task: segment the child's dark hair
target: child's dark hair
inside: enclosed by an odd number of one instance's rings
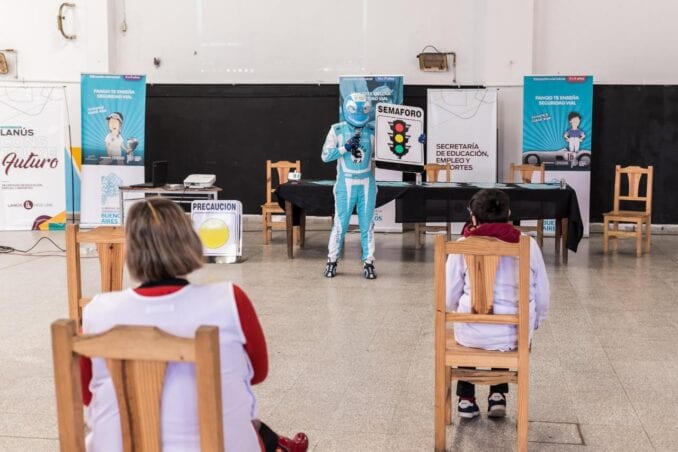
[[[469,204],[469,208],[472,214],[476,219],[479,224],[488,223],[494,223],[507,222],[509,219],[509,198],[507,194],[500,190],[494,189],[484,189],[475,193]]]
[[[581,121],[581,116],[578,112],[574,111],[573,111],[568,114],[568,122],[572,120],[572,119],[576,117],[580,119]]]

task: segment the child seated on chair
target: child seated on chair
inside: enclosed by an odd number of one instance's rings
[[[101,333],[119,324],[156,326],[171,334],[191,337],[200,325],[215,325],[219,327],[220,369],[225,450],[249,452],[306,452],[309,439],[301,432],[291,439],[279,436],[256,417],[256,402],[252,386],[263,381],[269,371],[266,343],[261,326],[251,301],[242,289],[228,281],[201,285],[190,283],[186,278],[189,273],[201,267],[203,262],[202,245],[188,218],[177,204],[162,198],[150,198],[132,205],[127,216],[125,228],[126,261],[130,276],[141,283],[137,288],[97,295],[83,310],[83,333],[88,334]],[[189,452],[200,451],[195,374],[192,363],[171,363],[167,368],[162,399],[161,426],[163,450]],[[121,451],[122,445],[119,412],[112,379],[102,358],[80,361],[87,423],[90,430],[87,440],[87,451]]]
[[[508,223],[510,215],[509,199],[505,192],[494,189],[485,189],[477,192],[471,199],[468,209],[471,216],[471,222],[464,227],[463,237],[478,236],[493,237],[509,243],[519,243],[521,232]],[[454,323],[455,341],[463,346],[491,350],[508,351],[517,348],[517,328],[513,325],[479,324],[471,323]],[[533,333],[545,320],[549,304],[549,284],[541,251],[535,240],[530,238],[530,340]],[[518,263],[514,257],[501,257],[497,269],[494,290],[494,314],[516,314],[518,309]],[[471,312],[470,289],[467,268],[462,255],[449,255],[446,264],[446,311]],[[472,418],[480,414],[475,398],[475,388],[473,384],[463,381],[458,381],[456,394],[459,398],[458,405],[458,413],[461,418]],[[490,386],[488,402],[488,417],[504,417],[506,409],[506,395],[509,389],[508,382]]]

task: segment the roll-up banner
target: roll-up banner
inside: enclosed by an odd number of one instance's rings
[[[451,164],[452,182],[497,182],[497,89],[429,89],[427,96],[427,163]],[[443,180],[444,174],[438,175]]]
[[[376,105],[380,103],[403,104],[403,76],[393,75],[383,75],[381,76],[340,76],[340,90],[339,117],[340,121],[344,120],[342,109],[345,97],[353,93],[361,93],[366,95],[372,106],[371,114],[372,128],[374,125]],[[375,209],[374,217],[375,221],[375,232],[402,232],[403,225],[395,222],[395,200]],[[402,181],[402,172],[385,169],[376,168],[376,179],[383,181]],[[355,214],[351,219],[351,224],[358,224]]]
[[[32,230],[63,229],[66,219],[66,172],[73,169],[66,139],[65,87],[33,87],[0,87],[0,161],[2,165],[0,172],[0,230]]]
[[[82,157],[81,220],[82,226],[110,225],[120,224],[121,217],[118,187],[144,182],[145,116],[145,103],[146,91],[145,76],[135,75],[117,75],[83,74],[81,79]]]
[[[593,76],[525,76],[524,81],[523,162],[533,164],[541,163],[545,166],[547,182],[564,180],[576,190],[584,226],[584,237],[589,235],[590,180],[591,157]],[[546,220],[544,227],[546,234],[553,235],[555,231],[555,220]]]

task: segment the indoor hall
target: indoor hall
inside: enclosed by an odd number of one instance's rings
[[[264,383],[255,387],[260,417],[273,428],[284,432],[304,430],[310,438],[310,451],[408,451],[433,449],[433,397],[432,246],[414,250],[412,234],[380,236],[381,275],[373,282],[360,277],[358,235],[349,233],[343,273],[333,279],[321,278],[316,262],[323,257],[327,230],[308,231],[307,248],[289,262],[282,240],[278,235],[271,246],[262,246],[257,231],[244,234],[248,257],[240,264],[208,264],[191,278],[200,284],[228,279],[245,288],[256,307],[269,344],[270,374]],[[677,409],[678,360],[673,347],[678,339],[678,310],[674,303],[678,280],[673,269],[678,262],[678,240],[673,236],[654,236],[653,253],[637,260],[630,245],[614,256],[603,256],[601,236],[585,241],[567,265],[555,264],[551,240],[547,239],[544,254],[552,292],[550,318],[536,334],[530,358],[529,450],[645,451],[677,449],[678,436],[671,420]],[[67,316],[64,255],[44,241],[34,251],[55,256],[2,256],[1,283],[3,294],[0,311],[7,322],[2,330],[3,358],[3,415],[0,449],[11,451],[58,450],[49,324],[55,319]],[[515,393],[512,387],[506,420],[494,421],[482,415],[472,420],[456,420],[448,430],[449,450],[511,450],[515,435]],[[98,268],[93,251],[83,259],[83,292],[95,291]],[[0,237],[21,247],[29,247],[42,234],[27,232],[2,233]],[[63,248],[63,233],[55,232],[48,234]],[[482,412],[487,388],[479,390]],[[311,276],[316,278],[313,283],[294,282]]]
[[[3,0],[0,33],[0,312],[7,321],[0,331],[0,450],[226,452],[572,450],[613,451],[676,450],[678,312],[676,306],[678,130],[678,34],[671,19],[678,14],[675,1],[551,0],[347,0],[342,2],[213,0],[171,3],[155,0]]]

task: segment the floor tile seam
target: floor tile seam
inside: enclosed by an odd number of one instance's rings
[[[8,435],[0,434],[0,438],[4,438],[23,439],[28,439],[47,440],[51,440],[58,441],[59,437],[50,437],[32,436],[12,435]]]
[[[0,267],[0,272],[7,269],[13,268],[19,266],[24,265],[40,258],[31,256],[28,261],[20,262],[5,266]],[[24,256],[27,257],[29,256]]]
[[[396,422],[397,410],[399,402],[403,400],[407,397],[409,384],[403,384],[399,388],[395,402],[393,407],[393,411],[389,420],[387,431],[387,434],[392,434],[397,433],[395,430]],[[406,383],[409,381],[409,376],[412,369],[414,365],[414,359],[412,359],[408,365],[406,371],[402,374],[406,376]]]
[[[629,394],[627,389],[623,383],[614,365],[612,365],[613,360],[611,360],[609,355],[605,348],[603,348],[603,352],[607,358],[608,363],[612,369],[612,371],[617,379],[620,383],[623,392],[625,397],[630,404],[633,411],[645,435],[651,446],[656,449],[648,433],[636,408],[636,405],[633,401]],[[597,339],[599,343],[601,342]]]

